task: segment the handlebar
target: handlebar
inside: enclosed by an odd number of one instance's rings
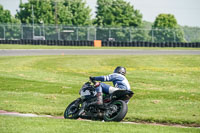
[[[91,83],[96,84],[96,81],[94,80],[90,80]]]
[[[89,77],[90,81],[94,84],[96,83],[96,80],[95,82],[94,77]]]

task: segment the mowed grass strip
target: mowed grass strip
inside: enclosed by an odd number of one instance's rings
[[[56,133],[54,132],[63,133],[93,133],[136,133],[140,132],[142,133],[146,132],[151,133],[173,133],[171,132],[178,133],[199,133],[200,129],[194,128],[173,127],[165,126],[146,125],[144,124],[127,124],[115,122],[110,122],[90,121],[83,121],[62,119],[42,118],[27,118],[19,117],[1,116],[0,114],[0,129],[1,133],[17,133],[15,132],[24,133],[34,133],[38,132],[47,133]]]
[[[26,56],[0,57],[0,109],[4,110],[28,113],[45,114],[55,115],[57,116],[62,115],[67,105],[74,100],[79,97],[78,93],[83,83],[89,80],[88,76],[93,76],[106,75],[112,73],[115,67],[121,65],[127,67],[127,77],[135,94],[128,104],[129,110],[125,120],[128,121],[141,121],[150,122],[171,123],[200,125],[200,56],[188,56],[181,55],[177,56],[173,55],[153,56],[108,56],[104,55],[100,56],[63,56]]]

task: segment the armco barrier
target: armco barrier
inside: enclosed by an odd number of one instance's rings
[[[130,42],[112,41],[102,41],[102,46],[105,47],[187,47],[196,48],[200,48],[200,42],[192,42],[188,43],[182,42],[160,42],[162,43],[154,42],[145,42],[141,41],[141,42],[136,41]],[[58,40],[0,40],[0,44],[20,44],[24,45],[28,44],[35,45],[39,45],[62,46],[94,46],[94,42],[92,41],[76,41]]]

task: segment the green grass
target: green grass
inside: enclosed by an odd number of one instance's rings
[[[60,119],[40,118],[28,118],[16,117],[4,116],[0,116],[1,121],[0,122],[0,129],[1,133],[31,133],[56,133],[54,132],[63,133],[93,133],[137,133],[139,132],[144,133],[144,132],[153,133],[199,133],[200,129],[190,128],[180,128],[176,127],[160,126],[149,125],[139,124],[126,124],[114,122],[108,122],[88,121],[67,120]]]
[[[0,109],[5,110],[39,114],[62,115],[67,105],[79,96],[78,92],[84,82],[88,81],[88,76],[95,76],[104,75],[112,73],[115,67],[119,65],[125,66],[127,69],[127,77],[135,94],[128,104],[129,110],[125,120],[128,121],[140,121],[153,122],[168,123],[189,124],[200,125],[200,55],[187,56],[181,55],[177,56],[173,55],[168,56],[164,55],[160,56],[109,56],[105,55],[97,56],[89,56],[77,55],[75,56],[22,56],[0,57]]]
[[[155,50],[169,50],[167,49],[172,50],[200,50],[200,48],[192,48],[176,47],[177,48],[167,47],[163,48],[157,47],[105,47],[97,48],[96,46],[96,48],[92,46],[55,46],[39,45],[26,45],[10,44],[0,44],[0,49],[139,49],[150,50],[148,49]]]

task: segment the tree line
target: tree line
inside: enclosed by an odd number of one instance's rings
[[[91,11],[90,7],[86,4],[85,0],[61,0],[57,1],[53,0],[29,0],[25,3],[20,2],[19,7],[15,16],[12,16],[9,10],[5,10],[1,4],[0,7],[0,23],[31,24],[44,24],[46,25],[51,24],[58,25],[60,24],[70,26],[88,26],[105,27],[109,28],[114,27],[116,28],[129,27],[129,31],[132,30],[131,34],[136,38],[141,40],[148,41],[153,33],[155,42],[162,42],[166,40],[173,41],[175,36],[177,41],[182,42],[186,41],[184,37],[184,33],[183,29],[179,26],[175,17],[171,14],[159,14],[156,18],[154,22],[151,27],[152,30],[150,32],[146,32],[141,30],[133,30],[138,29],[145,28],[145,24],[142,20],[142,15],[139,10],[135,9],[134,6],[124,0],[97,0],[96,17],[92,19]],[[118,31],[115,36],[121,37],[129,35],[131,33],[124,31]],[[98,32],[104,32],[103,30]]]

